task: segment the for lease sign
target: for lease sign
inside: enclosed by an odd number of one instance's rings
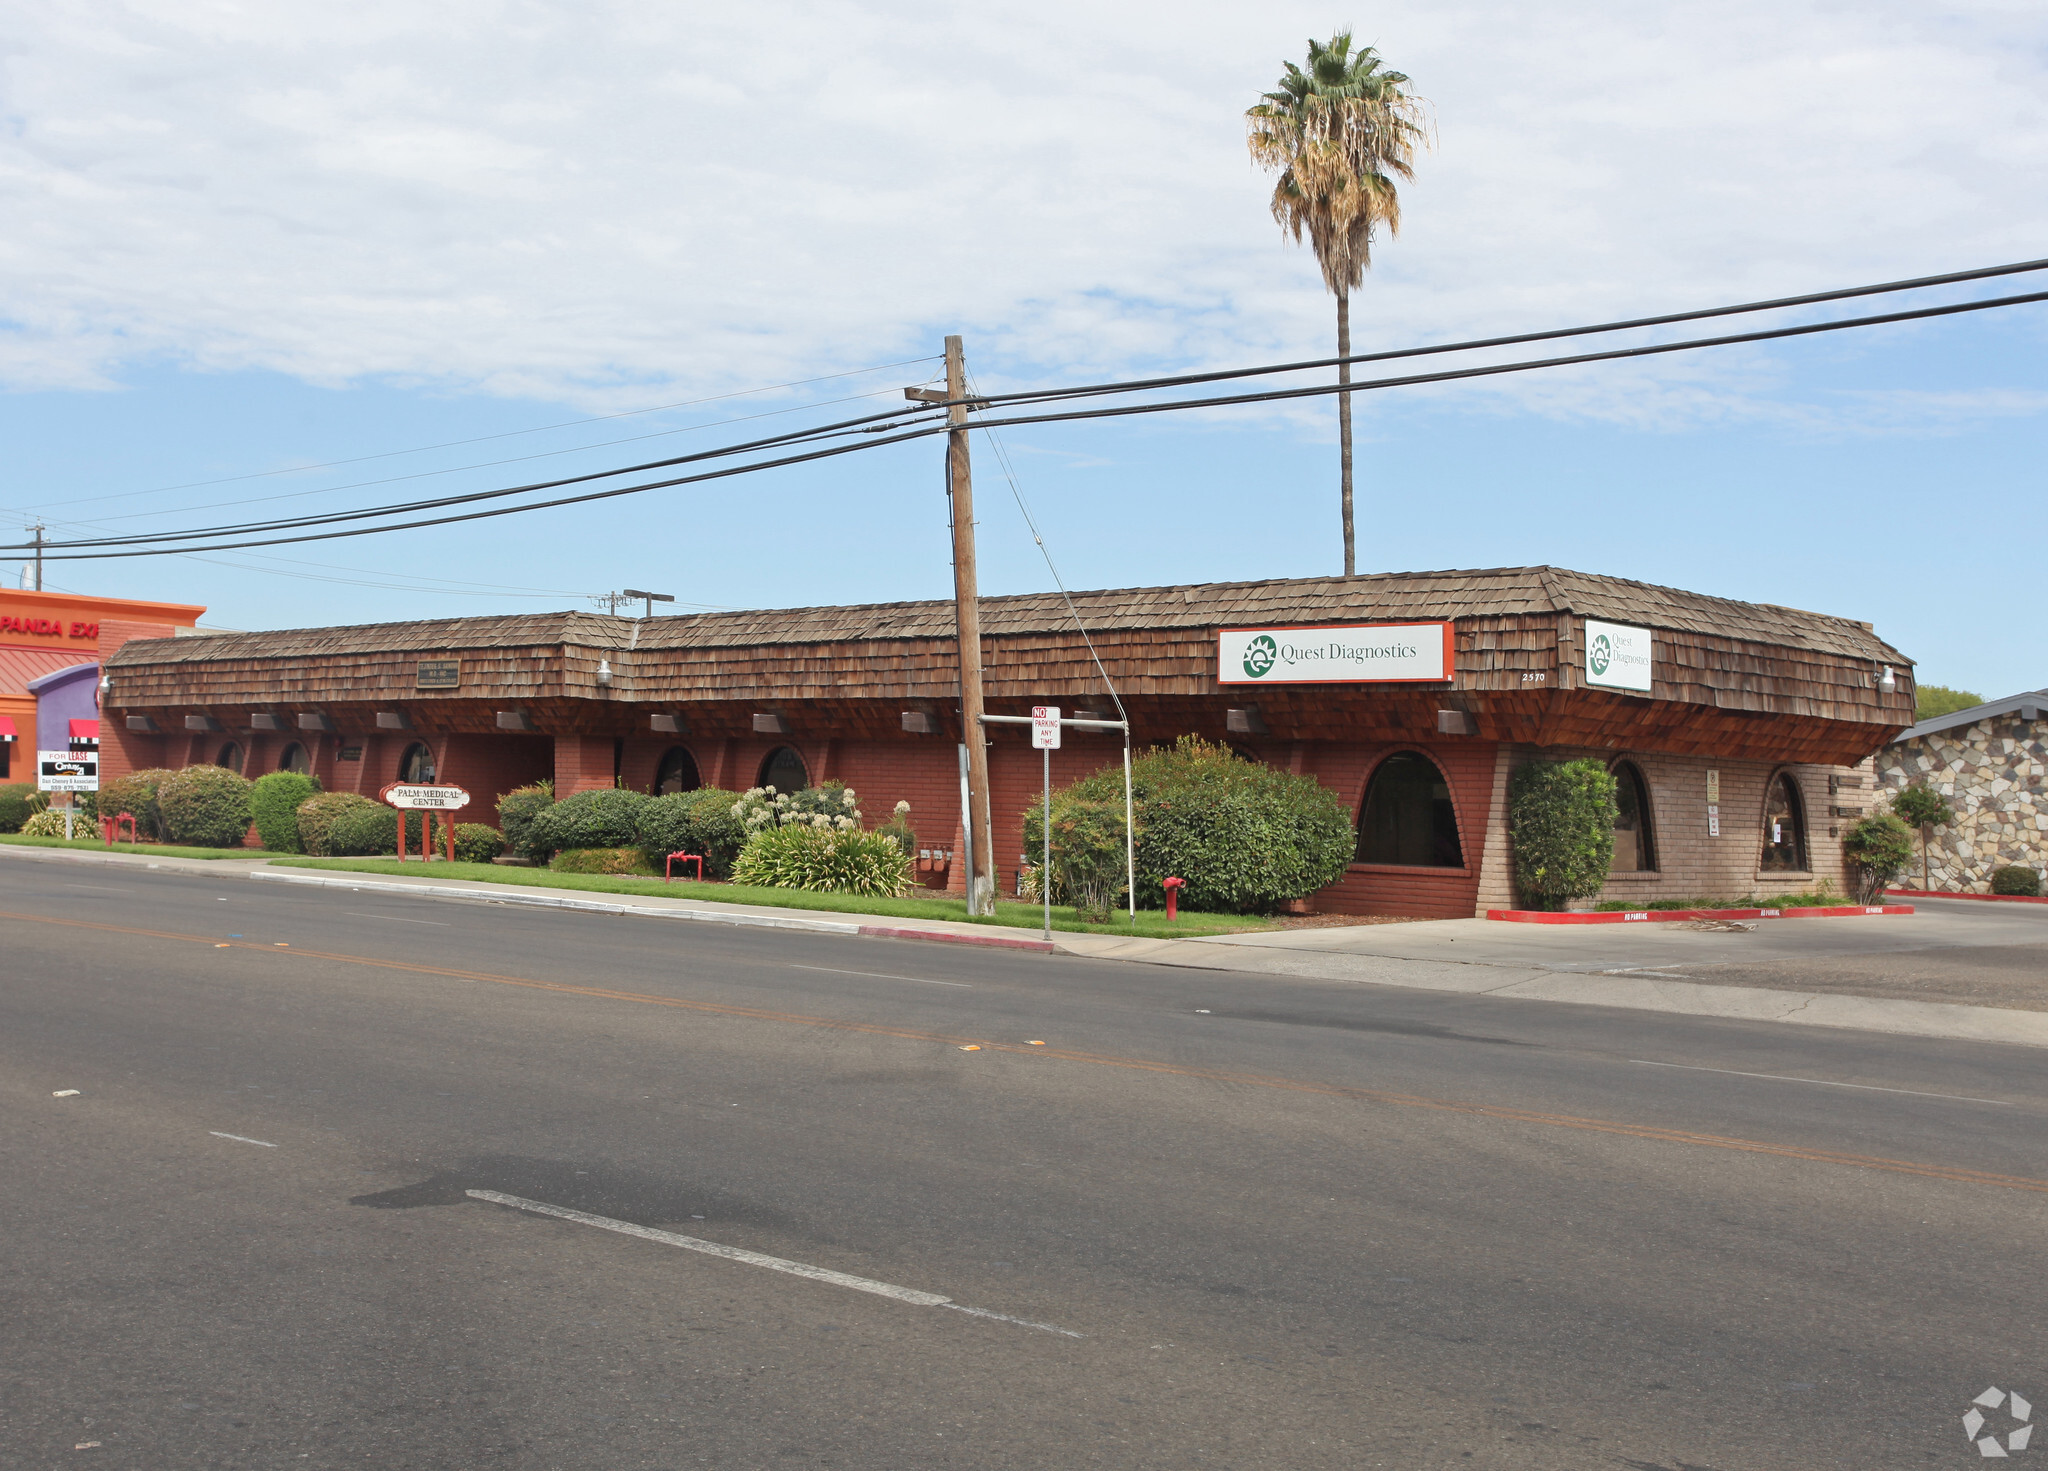
[[[1441,682],[1450,679],[1453,666],[1452,624],[1430,623],[1230,629],[1218,633],[1218,682],[1225,685],[1360,682]]]

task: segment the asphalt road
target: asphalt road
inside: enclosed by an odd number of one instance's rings
[[[20,863],[0,905],[0,1106],[6,1245],[0,1281],[0,1466],[506,1468],[1622,1467],[1670,1471],[1979,1464],[1960,1418],[1987,1385],[2048,1404],[2048,1295],[2040,1265],[2048,1186],[2048,1074],[2041,1051],[951,947],[480,906]],[[478,1190],[867,1279],[870,1291],[477,1198]]]

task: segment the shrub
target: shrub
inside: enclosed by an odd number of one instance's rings
[[[1997,895],[2040,897],[2042,887],[2042,877],[2040,871],[2027,866],[2010,865],[1998,867],[1991,876],[1990,892]]]
[[[302,802],[295,813],[302,851],[313,856],[327,857],[381,851],[374,848],[336,848],[333,830],[339,819],[367,810],[388,813],[392,810],[359,794],[344,792],[325,792],[316,794]],[[368,818],[356,815],[347,829],[351,841],[355,840]],[[393,842],[385,846],[395,852],[395,820],[392,825]]]
[[[910,806],[907,800],[900,800],[894,806],[890,820],[873,830],[888,837],[898,845],[908,857],[915,859],[917,852],[917,837],[909,820]]]
[[[1188,881],[1180,900],[1188,908],[1237,912],[1257,911],[1313,892],[1342,876],[1356,846],[1348,805],[1313,779],[1243,759],[1226,748],[1185,735],[1172,746],[1155,748],[1136,757],[1132,771],[1139,906],[1163,907],[1162,879],[1176,875]],[[1068,787],[1073,797],[1107,805],[1120,822],[1124,797],[1120,762]],[[1055,830],[1061,824],[1055,793]]]
[[[1898,817],[1887,811],[1866,816],[1845,831],[1842,838],[1843,853],[1853,867],[1857,902],[1867,904],[1881,902],[1884,891],[1911,862],[1915,849],[1913,831]]]
[[[33,814],[32,799],[37,791],[33,785],[16,783],[0,786],[0,833],[18,833]]]
[[[650,876],[660,871],[650,867],[641,850],[635,847],[570,848],[557,853],[547,866],[552,870],[566,873]]]
[[[505,851],[507,845],[505,838],[498,829],[486,824],[464,823],[454,826],[454,844],[457,861],[473,863],[488,863]]]
[[[637,816],[651,799],[645,794],[625,789],[601,788],[579,792],[543,808],[531,819],[524,836],[524,850],[536,856],[569,849],[626,847],[635,844]]]
[[[165,779],[157,790],[157,804],[167,837],[172,841],[193,846],[224,848],[240,846],[252,822],[251,783],[236,773],[215,765],[194,765],[178,771]]]
[[[845,830],[858,829],[861,817],[855,793],[842,783],[834,781],[793,793],[779,793],[771,786],[751,789],[740,797],[733,807],[734,814],[749,835],[765,828],[796,824]]]
[[[1614,825],[1618,815],[1615,779],[1599,761],[1588,758],[1565,762],[1533,761],[1515,771],[1510,781],[1509,822],[1515,884],[1536,909],[1559,909],[1569,900],[1594,895],[1605,885],[1612,859]]]
[[[641,808],[636,821],[636,843],[652,867],[659,871],[669,853],[688,852],[703,855],[705,877],[726,878],[746,840],[746,833],[733,809],[742,794],[714,788],[653,797]]]
[[[779,888],[839,892],[873,897],[897,897],[910,888],[913,864],[894,840],[883,834],[850,829],[793,823],[755,831],[733,866],[732,877],[737,883]]]
[[[161,784],[175,774],[167,769],[145,769],[104,781],[98,794],[99,810],[109,815],[117,815],[124,811],[135,817],[138,834],[162,841],[166,835],[157,799]]]
[[[319,782],[309,775],[291,771],[276,771],[260,777],[252,784],[251,803],[254,821],[265,849],[280,853],[304,852],[297,825],[297,809],[307,798],[321,790]]]
[[[1124,806],[1120,790],[1113,801],[1080,796],[1071,789],[1055,794],[1052,806],[1052,895],[1056,902],[1071,902],[1083,918],[1104,922],[1127,884],[1127,857]],[[1045,835],[1043,802],[1027,812],[1024,834],[1028,857],[1042,860],[1031,867],[1025,881],[1033,899],[1044,899],[1039,886]]]
[[[529,853],[527,842],[531,823],[540,813],[553,805],[555,800],[552,780],[543,781],[515,789],[501,796],[496,805],[507,846],[511,851],[524,855]]]
[[[19,830],[23,836],[52,838],[62,838],[66,836],[65,816],[62,810],[51,808],[35,814],[27,819]],[[73,830],[76,836],[93,836],[92,825],[75,820]]]

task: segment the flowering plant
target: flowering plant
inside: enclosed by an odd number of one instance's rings
[[[732,811],[748,836],[764,830],[786,826],[802,826],[831,831],[859,831],[862,814],[857,808],[855,791],[835,781],[820,786],[784,794],[771,785],[750,789],[733,804]]]

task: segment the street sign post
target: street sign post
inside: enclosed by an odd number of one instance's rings
[[[1061,708],[1040,706],[1031,710],[1033,745],[1042,751],[1043,783],[1043,847],[1040,882],[1043,911],[1043,937],[1049,941],[1051,932],[1050,925],[1050,750],[1061,748]]]
[[[432,811],[452,812],[468,805],[471,796],[465,789],[453,786],[393,784],[382,789],[379,796],[386,804],[398,809],[397,854],[401,862],[407,861],[406,812],[416,810],[423,811],[421,862],[429,861],[432,844]],[[454,862],[452,819],[443,819],[447,861]]]

